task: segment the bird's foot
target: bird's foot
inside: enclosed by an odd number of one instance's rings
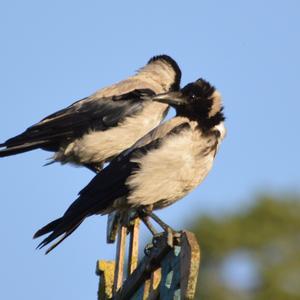
[[[162,240],[166,238],[166,232],[155,232],[157,233],[153,234],[152,241],[145,246],[144,251],[145,255],[149,256],[153,248],[157,248],[161,242]]]
[[[158,250],[156,249],[161,249],[167,245],[172,248],[176,245],[180,245],[180,241],[182,232],[178,232],[172,231],[169,230],[168,232],[162,231],[164,232],[157,233],[152,237],[152,241],[146,245],[144,249],[144,253],[146,256],[150,256],[152,252]]]
[[[149,256],[151,252],[151,250],[152,250],[154,246],[153,243],[150,243],[146,244],[146,245],[144,249],[144,254],[147,256]]]

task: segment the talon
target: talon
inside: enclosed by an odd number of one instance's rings
[[[149,256],[151,252],[151,249],[155,246],[151,243],[150,243],[146,245],[144,249],[144,254],[147,256]]]

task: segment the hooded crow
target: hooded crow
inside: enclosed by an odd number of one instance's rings
[[[225,133],[223,109],[219,92],[205,80],[200,79],[187,85],[180,91],[166,93],[152,97],[153,101],[169,104],[175,108],[176,116],[152,130],[128,149],[123,152],[98,174],[91,181],[79,194],[78,198],[74,201],[61,218],[50,223],[36,232],[34,238],[49,234],[39,245],[40,248],[59,238],[47,251],[48,253],[69,235],[83,222],[86,217],[97,214],[106,214],[115,211],[119,212],[133,210],[145,212],[163,208],[170,205],[183,197],[203,181],[211,169],[216,154]]]
[[[114,157],[132,145],[140,138],[158,125],[165,116],[168,110],[168,105],[147,100],[145,96],[149,96],[170,91],[178,91],[180,87],[181,72],[179,66],[169,55],[159,55],[150,59],[148,63],[133,76],[118,83],[100,90],[88,97],[78,101],[67,107],[48,116],[19,135],[9,139],[0,145],[0,158],[40,148],[44,150],[55,152],[51,162],[69,163],[86,166],[94,171],[99,171],[102,167],[103,163],[108,162]]]

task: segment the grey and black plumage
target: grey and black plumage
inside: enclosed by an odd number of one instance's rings
[[[166,114],[168,109],[168,105],[156,102],[149,101],[143,96],[179,90],[180,86],[181,72],[179,67],[173,59],[166,55],[159,55],[150,59],[148,63],[133,76],[118,83],[102,89],[88,97],[74,103],[68,107],[48,116],[36,124],[30,127],[21,134],[9,139],[0,145],[0,158],[40,148],[46,150],[55,152],[53,158],[53,162],[68,163],[87,166],[93,169],[101,167],[102,163],[107,162],[124,150],[128,148],[148,132],[159,124]]]
[[[61,238],[49,248],[48,252],[55,247],[78,227],[86,217],[97,214],[106,214],[115,211],[126,211],[130,209],[161,209],[180,199],[202,182],[212,167],[213,161],[220,144],[225,135],[224,118],[220,94],[206,81],[200,79],[195,82],[187,85],[180,92],[171,92],[151,97],[156,101],[171,104],[176,110],[176,116],[154,129],[117,157],[92,180],[79,194],[78,199],[73,202],[62,217],[50,223],[38,231],[34,236],[36,238],[49,233],[47,237],[40,243],[39,247],[43,247],[58,238]]]

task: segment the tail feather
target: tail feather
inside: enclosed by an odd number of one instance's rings
[[[4,149],[0,149],[0,157],[3,157],[13,155],[32,150],[39,148],[47,149],[57,149],[60,141],[70,134],[69,130],[67,131],[59,132],[48,130],[43,130],[41,131],[37,130],[33,130],[36,126],[32,130],[29,128],[24,132],[16,136],[11,138],[0,144],[0,147],[5,147]],[[51,150],[49,151],[55,151]]]
[[[53,250],[55,248],[62,242],[78,228],[81,223],[81,222],[75,226],[70,230],[65,233],[61,238],[54,243],[46,250],[45,254],[47,254]]]
[[[85,218],[85,214],[82,214],[77,216],[71,215],[64,216],[51,222],[37,231],[33,237],[34,239],[46,234],[50,233],[45,239],[40,242],[36,249],[40,249],[52,242],[58,238],[59,238],[55,243],[51,245],[49,249],[47,249],[46,254],[53,250],[57,246],[66,238],[77,229],[80,224],[82,223]]]
[[[59,218],[55,220],[46,225],[40,229],[34,234],[33,238],[35,239],[50,232],[54,231],[56,227],[60,224],[62,218]]]
[[[36,141],[38,142],[26,143],[21,145],[13,146],[6,146],[6,143],[2,144],[0,144],[0,147],[8,147],[5,149],[0,150],[0,157],[4,157],[13,155],[29,151],[40,148],[41,147],[47,145],[47,141]]]
[[[34,238],[37,238],[43,235],[48,234],[45,239],[36,247],[40,249],[52,242],[55,243],[45,252],[48,253],[52,250],[71,234],[87,217],[97,214],[107,213],[108,208],[112,208],[112,204],[115,200],[125,196],[128,192],[128,188],[123,184],[127,177],[128,169],[120,169],[125,174],[120,174],[119,170],[118,170],[120,178],[116,180],[115,167],[110,172],[105,169],[96,176],[94,178],[87,186],[84,191],[80,192],[80,196],[71,204],[62,217],[51,222],[40,229],[34,234]]]

